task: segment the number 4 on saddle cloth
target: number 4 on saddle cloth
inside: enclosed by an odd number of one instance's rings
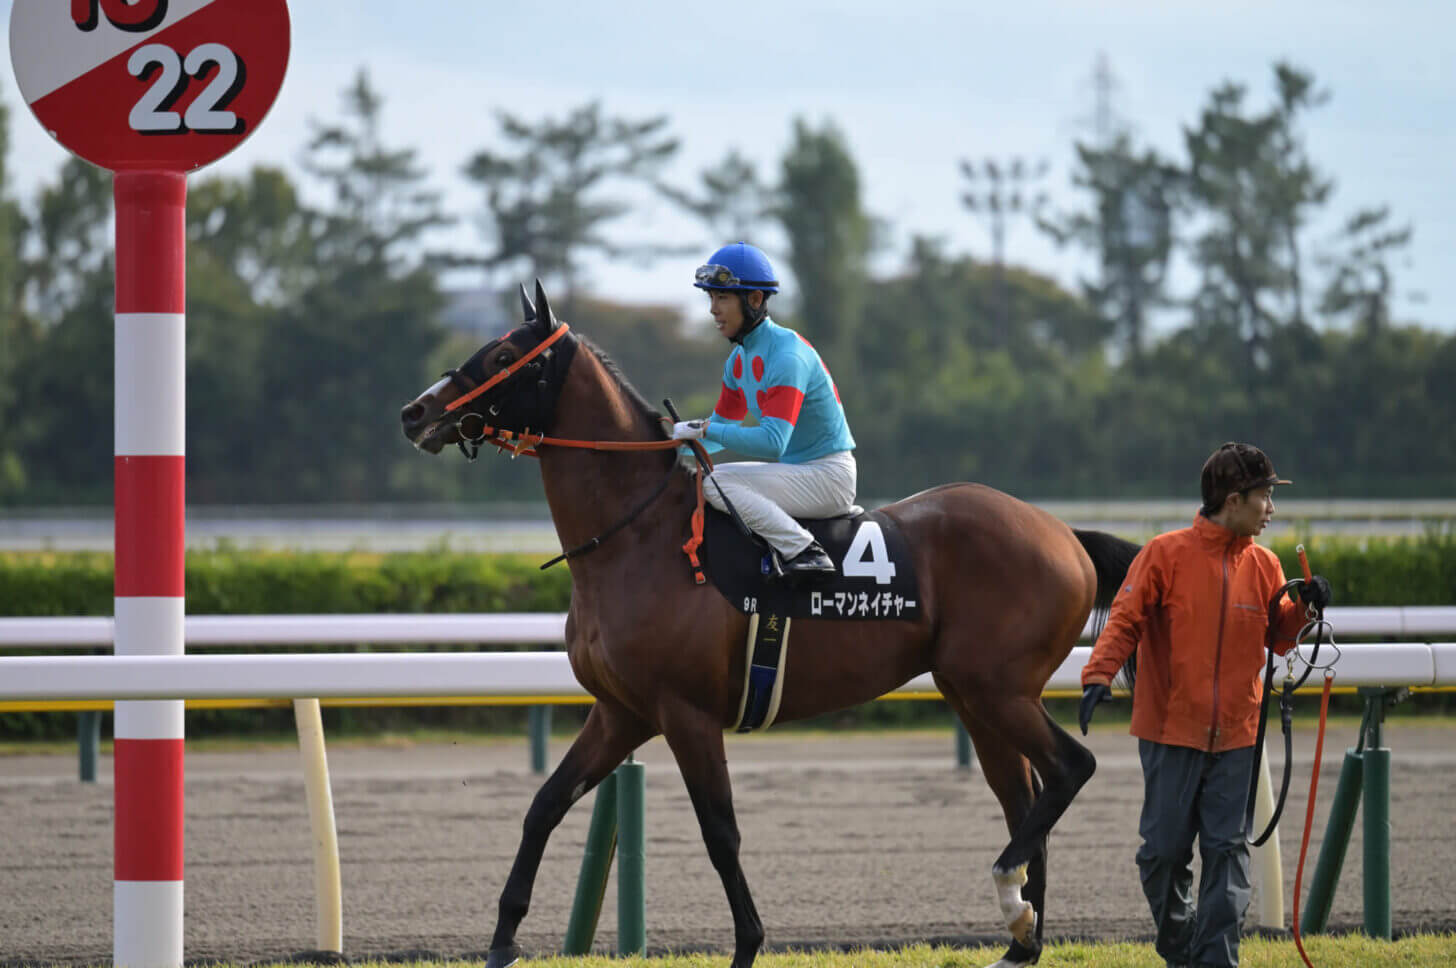
[[[918,619],[921,613],[915,569],[901,530],[888,516],[874,510],[835,518],[800,521],[814,536],[836,565],[837,573],[795,585],[774,574],[765,545],[741,532],[730,516],[709,506],[705,508],[704,539],[700,550],[706,575],[726,598],[744,613],[809,619],[826,618],[859,620]]]
[[[738,717],[732,728],[741,733],[770,726],[777,714],[782,688],[781,672],[788,649],[793,619],[888,620],[916,620],[921,614],[916,573],[899,526],[881,512],[860,512],[837,518],[801,521],[835,563],[838,571],[802,585],[788,582],[774,571],[769,553],[762,542],[745,534],[728,514],[706,507],[703,540],[699,550],[705,574],[728,600],[751,617],[746,641],[747,661]]]

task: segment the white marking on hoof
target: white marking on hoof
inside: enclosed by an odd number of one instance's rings
[[[1027,882],[1027,864],[1023,864],[1012,870],[1003,872],[993,867],[993,880],[995,884],[1002,917],[1016,941],[1033,948],[1032,935],[1036,925],[1036,914],[1030,902],[1022,898],[1021,889]]]

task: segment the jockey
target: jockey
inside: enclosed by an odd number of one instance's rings
[[[680,440],[702,439],[710,452],[726,448],[753,460],[719,464],[706,481],[705,498],[725,512],[730,502],[745,524],[773,548],[786,574],[807,577],[835,573],[834,561],[794,517],[827,518],[849,513],[854,504],[857,476],[853,439],[832,376],[812,346],[798,333],[771,320],[765,304],[780,289],[769,261],[760,249],[741,241],[718,249],[695,273],[695,287],[707,291],[716,328],[733,346],[724,365],[720,398],[708,420],[675,423],[672,436]],[[757,425],[741,425],[750,412]]]

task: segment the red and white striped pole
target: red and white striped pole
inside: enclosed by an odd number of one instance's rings
[[[186,175],[180,172],[122,170],[113,176],[116,220],[114,513],[115,519],[115,655],[180,655],[184,652],[185,284],[185,225]],[[183,701],[117,701],[114,715],[115,837],[113,954],[115,965],[139,968],[182,965],[183,957],[184,705]]]
[[[186,175],[228,153],[255,130],[280,92],[292,37],[286,0],[11,0],[10,51],[19,91],[47,133],[80,157],[114,173],[116,263],[114,511],[115,517],[115,652],[119,655],[180,655],[184,652],[185,254]],[[184,704],[173,700],[117,702],[114,721],[115,757],[114,963],[120,968],[181,968],[183,948],[183,766]]]

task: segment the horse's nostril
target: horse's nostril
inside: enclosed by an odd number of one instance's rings
[[[403,408],[401,415],[402,423],[411,424],[419,421],[423,415],[424,409],[423,405],[419,403],[412,403]]]

